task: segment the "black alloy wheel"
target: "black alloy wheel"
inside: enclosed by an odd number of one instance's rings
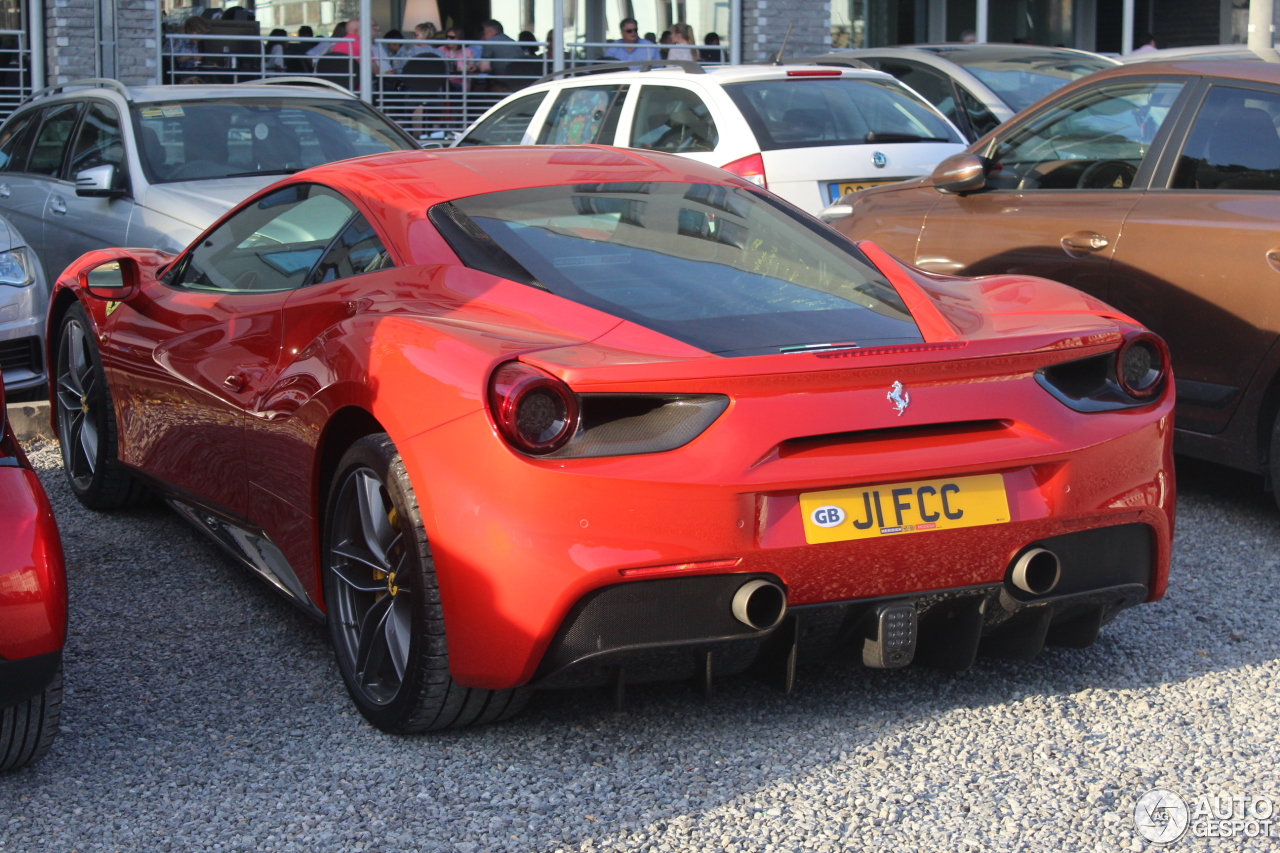
[[[392,441],[383,433],[359,439],[343,456],[331,485],[325,516],[324,581],[329,625],[341,674],[357,707],[370,722],[389,733],[412,733],[490,722],[515,715],[527,701],[528,691],[519,688],[499,691],[462,687],[450,677],[443,618],[434,568],[418,506],[405,467]]]
[[[108,509],[136,504],[146,492],[118,460],[116,423],[110,391],[94,337],[93,329],[83,308],[77,304],[68,310],[61,324],[55,361],[57,422],[65,474],[73,492],[83,505],[95,509]]]

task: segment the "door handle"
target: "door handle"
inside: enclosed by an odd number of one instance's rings
[[[223,385],[234,393],[240,393],[244,391],[248,385],[248,377],[242,373],[233,373],[224,378]]]
[[[1280,247],[1274,248],[1266,252],[1266,260],[1273,270],[1280,272]]]
[[[0,185],[0,198],[8,198],[11,194],[11,190],[10,186],[6,183]]]
[[[66,201],[59,196],[54,195],[50,205],[53,213],[60,215],[65,215],[67,211]]]
[[[1102,235],[1092,231],[1079,231],[1062,237],[1060,242],[1065,252],[1074,257],[1104,249],[1110,244],[1107,238]]]

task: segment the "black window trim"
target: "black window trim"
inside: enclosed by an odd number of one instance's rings
[[[204,293],[218,292],[233,296],[248,294],[273,294],[297,292],[317,284],[329,284],[339,281],[347,281],[358,276],[350,276],[328,282],[309,282],[315,270],[341,236],[357,217],[363,216],[380,240],[391,262],[390,270],[403,265],[376,220],[368,215],[349,195],[334,187],[315,181],[298,181],[281,186],[274,186],[249,198],[204,231],[184,249],[180,256],[155,279],[173,291]],[[354,211],[325,246],[318,258],[307,271],[298,287],[275,290],[251,291],[236,291],[189,288],[174,282],[183,276],[195,249],[205,237],[263,198],[281,190],[304,185],[318,186],[333,192],[349,204]]]
[[[1191,74],[1180,73],[1176,74],[1149,74],[1111,77],[1063,93],[1038,109],[1002,125],[987,144],[973,152],[991,161],[997,148],[1010,136],[1022,129],[1038,116],[1062,102],[1095,89],[1119,84],[1140,83],[1182,83],[1183,87],[1170,109],[1170,113],[1157,132],[1130,186],[1124,192],[1143,192],[1151,188],[1152,177],[1163,163],[1174,127],[1180,125],[1187,111],[1187,104],[1198,90],[1201,78]],[[1071,193],[1104,193],[1115,196],[1116,190],[1111,188],[1089,189],[1078,188],[1026,190],[997,188],[989,188],[983,192],[1052,194]]]

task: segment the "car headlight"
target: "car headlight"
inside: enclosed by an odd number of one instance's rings
[[[0,284],[15,287],[24,287],[30,285],[34,280],[30,258],[26,248],[16,248],[8,251],[0,252]]]

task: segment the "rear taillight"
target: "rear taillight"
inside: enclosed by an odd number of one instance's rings
[[[1142,332],[1128,336],[1117,353],[1115,361],[1116,380],[1123,391],[1136,399],[1148,399],[1159,392],[1169,371],[1169,358],[1167,348],[1162,339],[1151,333]]]
[[[497,368],[490,382],[489,403],[493,418],[504,438],[518,451],[532,455],[545,455],[559,449],[573,437],[579,423],[579,406],[577,397],[565,383],[541,370],[519,362],[509,362]]]
[[[791,69],[786,72],[787,77],[826,77],[841,76],[843,72],[839,69],[825,68],[819,69]]]
[[[763,159],[761,154],[757,153],[731,162],[721,167],[725,170],[763,188],[767,188],[767,184]]]

